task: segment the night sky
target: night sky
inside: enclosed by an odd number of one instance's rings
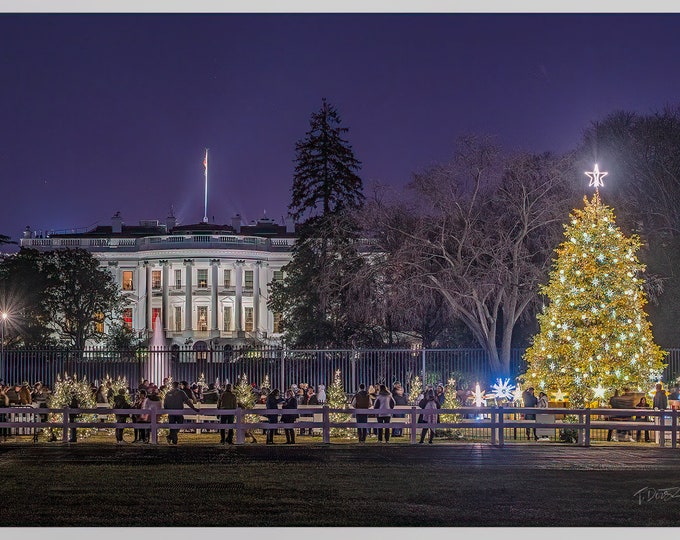
[[[492,134],[508,149],[561,152],[575,148],[588,125],[619,109],[649,113],[680,103],[680,14],[207,14],[20,14],[0,13],[0,178],[2,189],[0,232],[17,239],[28,224],[35,231],[79,229],[108,224],[117,210],[129,225],[144,219],[165,219],[172,205],[181,224],[201,222],[203,215],[203,152],[210,148],[208,219],[227,224],[237,211],[248,222],[265,214],[278,222],[285,216],[290,199],[295,144],[308,131],[310,114],[319,109],[323,96],[338,108],[362,170],[366,194],[375,183],[403,186],[414,172],[450,157],[456,138],[466,133]]]

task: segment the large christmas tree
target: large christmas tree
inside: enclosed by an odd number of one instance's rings
[[[565,225],[565,240],[557,249],[548,283],[540,292],[548,297],[549,303],[538,316],[540,330],[525,354],[527,370],[523,377],[526,383],[546,392],[562,392],[567,393],[572,406],[583,407],[596,399],[606,400],[618,389],[628,387],[632,390],[646,392],[660,376],[664,366],[662,362],[665,353],[654,343],[650,324],[644,309],[646,302],[642,276],[645,266],[635,257],[641,243],[637,236],[626,237],[616,225],[613,210],[602,203],[598,189],[602,175],[596,165],[594,173],[587,173],[594,181],[596,192],[590,201],[584,196],[584,208],[572,211],[570,223]]]

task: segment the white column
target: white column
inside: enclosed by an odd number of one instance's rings
[[[237,333],[242,331],[242,306],[243,284],[243,266],[246,262],[242,260],[237,260],[235,263],[235,282],[236,290],[234,316],[234,329]]]
[[[220,259],[212,259],[210,262],[212,271],[211,280],[212,280],[211,287],[211,324],[210,329],[212,333],[218,331],[218,298],[219,276]]]
[[[162,322],[162,327],[165,333],[169,330],[169,323],[170,319],[169,308],[169,277],[170,263],[166,260],[160,261],[162,268],[162,306],[161,310]]]
[[[253,327],[257,336],[264,329],[260,327],[260,281],[261,275],[260,268],[267,266],[267,263],[262,261],[257,261],[254,266],[253,283]]]
[[[192,275],[193,259],[185,259],[184,262],[186,275],[185,278],[185,325],[184,323],[185,333],[188,333],[187,337],[191,336],[193,331],[192,303]]]
[[[150,333],[153,332],[152,307],[152,264],[148,261],[144,261],[144,265],[146,270],[146,317],[146,328]]]

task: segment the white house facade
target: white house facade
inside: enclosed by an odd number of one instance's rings
[[[117,213],[109,226],[100,226],[83,233],[66,233],[37,237],[27,227],[20,245],[43,251],[64,248],[80,248],[90,251],[111,273],[129,303],[123,313],[124,324],[136,333],[151,336],[159,324],[167,345],[208,344],[212,347],[256,341],[274,344],[281,339],[281,320],[279,315],[268,310],[269,283],[283,277],[282,268],[290,261],[295,235],[294,224],[278,225],[271,220],[264,218],[248,225],[242,225],[240,216],[234,216],[231,226],[203,223],[179,226],[171,215],[164,224],[154,220],[141,222],[134,226],[126,226]]]

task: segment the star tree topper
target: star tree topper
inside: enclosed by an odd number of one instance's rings
[[[598,164],[595,164],[594,171],[590,172],[584,172],[590,179],[589,186],[594,186],[596,189],[603,186],[602,178],[604,178],[609,172],[600,172],[599,169]]]

